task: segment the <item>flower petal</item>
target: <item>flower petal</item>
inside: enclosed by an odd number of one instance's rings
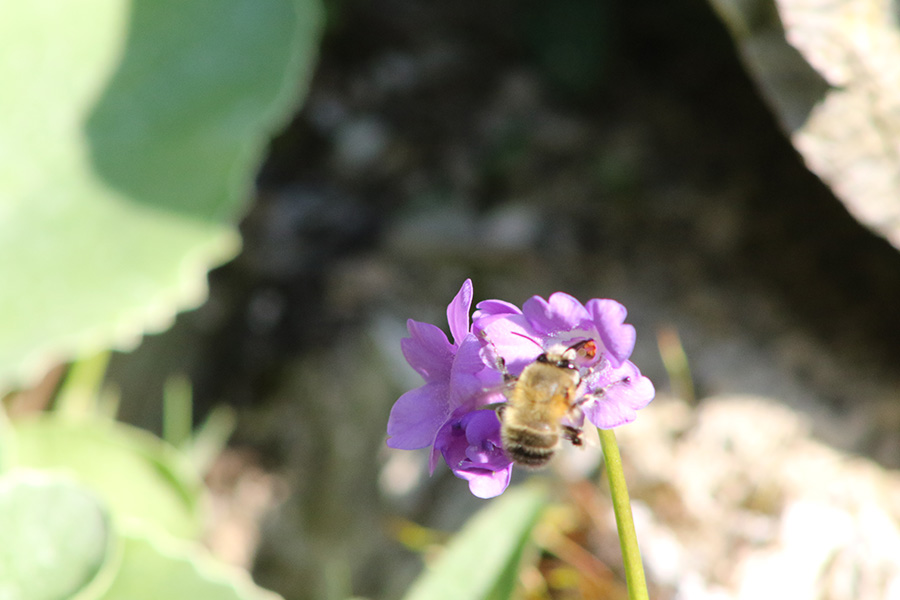
[[[486,499],[495,497],[503,493],[510,483],[512,468],[512,462],[508,466],[500,470],[492,471],[481,469],[476,469],[463,473],[457,473],[458,477],[469,480],[469,488],[472,494],[479,498]]]
[[[494,412],[487,410],[476,410],[452,418],[442,427],[435,440],[435,450],[439,449],[455,476],[469,481],[472,493],[478,497],[487,498],[499,495],[508,487],[513,463],[504,455],[500,445],[499,421]]]
[[[468,334],[463,340],[457,352],[452,365],[450,375],[450,410],[455,412],[458,408],[466,406],[470,411],[485,403],[483,399],[486,395],[484,378],[479,376],[481,372],[487,370],[481,356],[481,344],[473,334]]]
[[[449,379],[455,348],[451,345],[443,331],[434,325],[420,322],[411,319],[406,322],[411,337],[401,339],[401,349],[408,363],[429,383]]]
[[[509,315],[522,314],[522,312],[518,307],[511,303],[499,300],[485,300],[477,304],[474,318],[492,315],[506,314]]]
[[[529,326],[524,316],[520,315],[496,315],[482,318],[477,323],[477,327],[487,344],[482,353],[485,363],[494,367],[498,356],[503,358],[507,369],[512,375],[517,376],[529,364],[533,362],[543,351],[539,338]]]
[[[466,279],[459,291],[447,307],[447,317],[451,333],[454,339],[454,345],[459,346],[464,338],[469,332],[469,317],[473,296],[473,287],[471,279]]]
[[[583,406],[583,411],[588,419],[599,428],[608,429],[619,426],[634,420],[636,416],[636,411],[645,407],[655,397],[655,389],[649,378],[641,375],[637,367],[627,360],[620,368],[612,370],[609,375],[610,383]]]
[[[481,356],[481,344],[474,334],[469,333],[464,337],[455,355],[451,369],[451,376],[462,374],[474,375],[478,373],[486,367]]]
[[[623,305],[613,300],[605,299],[592,299],[587,303],[586,307],[598,330],[602,342],[608,353],[608,357],[613,366],[617,367],[630,357],[635,344],[636,332],[632,325],[623,323],[628,313]]]
[[[467,442],[472,446],[481,447],[485,445],[485,441],[489,442],[493,447],[499,447],[501,443],[500,421],[496,413],[492,410],[485,409],[474,411],[464,417],[463,422],[466,433]]]
[[[606,402],[603,398],[589,402],[583,409],[589,421],[597,427],[601,429],[611,429],[632,422],[636,417],[636,411],[625,405],[612,402]]]
[[[534,296],[523,304],[523,313],[535,331],[548,335],[552,335],[562,331],[581,329],[590,317],[584,306],[576,299],[570,295],[562,292],[557,292],[549,296],[549,302],[538,296]]]
[[[389,447],[408,450],[426,447],[433,443],[438,432],[448,415],[448,387],[446,383],[434,382],[420,387],[403,394],[392,407],[388,423],[387,432],[390,437],[386,442]]]
[[[457,462],[462,459],[465,450],[457,451],[455,447],[458,443],[460,439],[464,439],[464,433],[458,415],[454,415],[449,418],[440,428],[435,437],[433,447],[429,459],[429,470],[432,475],[438,461],[438,457],[443,455],[448,465],[452,467]]]

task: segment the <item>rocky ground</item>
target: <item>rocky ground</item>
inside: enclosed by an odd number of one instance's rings
[[[723,28],[704,2],[458,2],[441,4],[382,0],[336,3],[306,106],[274,144],[259,180],[260,196],[242,226],[246,249],[237,260],[211,274],[211,301],[115,364],[126,419],[152,425],[164,373],[189,370],[200,411],[224,401],[238,408],[240,420],[233,447],[216,473],[220,513],[219,544],[238,561],[249,562],[257,539],[256,575],[288,598],[397,597],[419,568],[420,558],[397,543],[389,524],[401,518],[451,532],[480,504],[447,472],[424,476],[424,456],[385,450],[384,429],[392,400],[418,382],[398,353],[407,317],[443,325],[445,307],[466,276],[474,279],[476,299],[501,298],[520,303],[529,296],[563,290],[581,298],[612,297],[624,302],[639,333],[634,360],[662,391],[658,401],[620,435],[643,531],[649,574],[661,597],[702,598],[785,597],[876,598],[898,588],[896,525],[900,512],[896,468],[900,467],[900,310],[900,254],[856,223],[798,158],[744,74]],[[617,572],[617,559],[600,495],[594,534],[583,545]],[[691,374],[670,379],[659,354],[682,344]],[[795,589],[768,590],[788,564]],[[247,515],[265,515],[260,535]]]

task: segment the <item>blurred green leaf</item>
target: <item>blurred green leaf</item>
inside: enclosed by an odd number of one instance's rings
[[[13,444],[11,427],[2,403],[0,401],[0,474],[7,470],[11,464],[12,444]]]
[[[149,537],[133,533],[124,536],[124,551],[119,571],[101,600],[279,600],[281,596],[256,586],[245,571],[230,568],[214,561],[206,551],[198,545],[183,543],[157,536]]]
[[[200,532],[200,499],[202,484],[198,475],[190,466],[187,457],[149,433],[120,423],[101,420],[73,420],[46,415],[34,419],[14,422],[15,460],[19,466],[41,469],[62,469],[91,489],[108,504],[113,518],[117,523],[140,522],[163,530],[177,537],[194,538]]]
[[[191,440],[193,417],[193,393],[190,381],[184,374],[172,376],[164,383],[163,398],[163,412],[162,435],[163,439],[170,444],[180,449],[185,448]]]
[[[319,36],[320,8],[317,0],[86,0],[77,2],[37,1],[0,3],[0,115],[0,324],[0,392],[14,385],[32,383],[53,363],[113,347],[131,349],[144,333],[168,328],[177,311],[196,306],[206,298],[206,270],[236,255],[240,240],[234,225],[250,195],[254,176],[267,141],[297,107],[310,72]]]
[[[2,535],[0,546],[0,598],[7,600],[67,600],[86,587],[100,571],[110,549],[110,522],[105,510],[93,495],[71,481],[50,478],[45,474],[29,471],[16,471],[0,478],[0,531]]]
[[[429,565],[405,596],[405,600],[474,600],[485,599],[498,600],[511,597],[516,584],[519,564],[532,532],[547,502],[547,490],[541,485],[523,485],[508,491],[474,516],[446,547],[434,564]]]
[[[103,380],[109,362],[110,352],[104,352],[80,360],[71,365],[54,400],[54,409],[61,414],[74,417],[94,416],[98,415]]]
[[[215,460],[222,452],[226,446],[229,439],[235,430],[237,422],[237,415],[235,409],[226,405],[219,405],[210,412],[206,419],[198,428],[183,450],[187,455],[190,462],[199,473],[207,473]]]

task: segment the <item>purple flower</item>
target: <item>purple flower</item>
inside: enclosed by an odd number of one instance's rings
[[[563,354],[568,348],[579,347],[573,362],[581,377],[574,396],[581,410],[572,420],[582,421],[581,413],[598,428],[611,428],[633,421],[637,412],[651,401],[655,393],[652,383],[628,360],[635,344],[635,329],[625,321],[626,309],[614,300],[592,299],[585,306],[571,296],[557,291],[546,300],[536,296],[523,303],[522,309],[497,299],[479,303],[470,328],[469,314],[473,295],[471,280],[466,280],[448,307],[447,316],[453,343],[437,326],[408,320],[409,337],[400,342],[407,361],[425,379],[425,384],[401,396],[393,406],[388,424],[388,446],[401,449],[432,447],[429,464],[432,473],[441,455],[457,477],[467,480],[473,494],[484,499],[501,494],[509,484],[513,463],[502,450],[501,425],[496,413],[484,405],[506,401],[503,377],[516,377],[541,354]]]
[[[501,380],[499,374],[486,366],[481,357],[481,342],[470,332],[469,315],[473,294],[471,281],[467,279],[448,307],[447,315],[453,342],[436,326],[411,320],[407,323],[410,336],[400,342],[406,361],[425,379],[425,384],[402,395],[393,406],[388,423],[388,446],[400,449],[432,448],[429,464],[432,473],[441,454],[457,476],[469,480],[471,489],[476,496],[487,497],[501,493],[508,483],[510,462],[499,449],[499,421],[492,410],[479,410],[477,416],[465,418],[485,404],[502,401],[503,397],[497,386]],[[498,471],[507,470],[503,486],[497,490]],[[496,448],[488,448],[488,440],[496,440]],[[497,489],[496,493],[487,495],[491,489]]]
[[[486,409],[464,412],[458,416],[447,421],[437,434],[435,449],[439,448],[445,460],[456,476],[469,481],[470,490],[476,497],[490,498],[501,494],[509,484],[513,463],[503,452],[501,444],[500,423],[494,411]]]
[[[585,306],[568,294],[558,292],[551,295],[547,301],[536,295],[525,302],[521,310],[506,302],[490,300],[478,304],[474,317],[473,331],[484,343],[482,354],[487,364],[497,364],[497,357],[501,357],[510,375],[517,376],[542,353],[561,353],[578,342],[592,339],[597,350],[577,357],[576,364],[583,378],[577,393],[584,415],[597,427],[608,429],[633,421],[638,410],[646,406],[654,397],[655,391],[649,379],[641,375],[637,367],[628,360],[634,347],[635,327],[624,323],[627,309],[618,302],[607,299],[591,299]]]

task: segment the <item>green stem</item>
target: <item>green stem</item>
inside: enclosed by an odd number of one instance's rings
[[[599,434],[606,465],[606,470],[610,488],[622,553],[629,599],[634,600],[649,600],[642,561],[635,531],[631,508],[620,455],[613,429],[600,429]]]

